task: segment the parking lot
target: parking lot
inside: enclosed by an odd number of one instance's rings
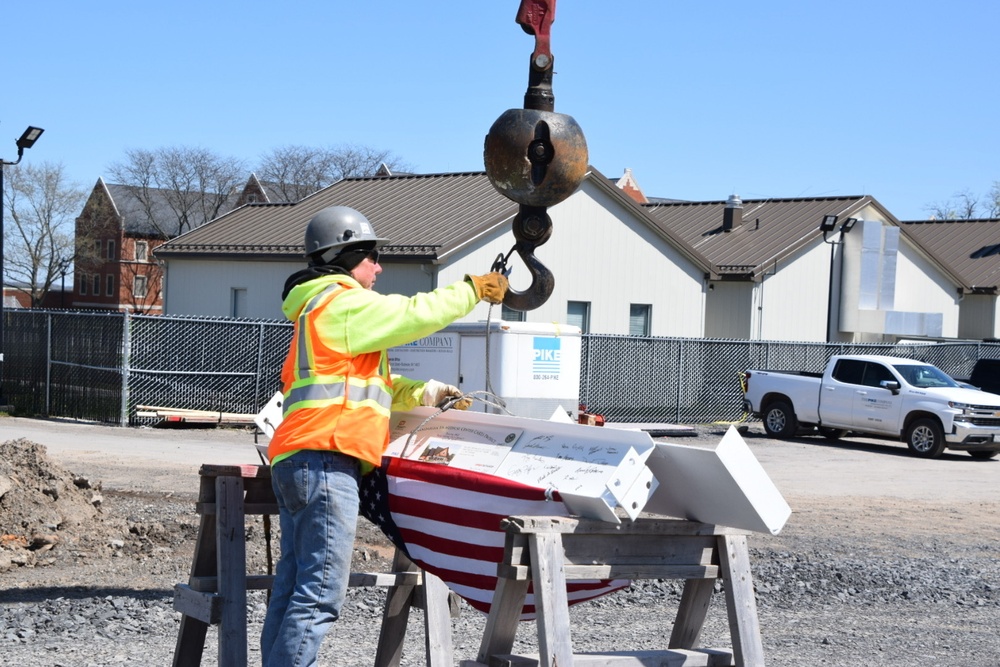
[[[790,440],[777,440],[767,437],[758,421],[740,425],[746,442],[781,492],[790,500],[797,498],[819,498],[835,496],[876,497],[945,502],[995,501],[1000,480],[1000,460],[977,461],[964,453],[945,453],[941,458],[930,460],[913,457],[902,442],[850,437],[834,443],[819,437],[800,437]],[[124,428],[66,421],[0,417],[0,440],[24,438],[46,445],[52,458],[78,473],[102,480],[112,488],[140,488],[179,492],[189,486],[194,492],[199,465],[259,463],[252,430],[219,428],[203,429]],[[673,438],[678,443],[704,447],[713,447],[726,431],[727,425],[700,425],[695,428],[696,436]]]

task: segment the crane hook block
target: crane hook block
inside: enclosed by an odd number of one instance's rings
[[[588,152],[585,137],[578,123],[570,116],[549,111],[530,109],[509,109],[494,122],[485,139],[484,148],[484,162],[488,178],[500,194],[522,205],[538,207],[552,206],[562,201],[575,192],[585,177],[588,167]]]

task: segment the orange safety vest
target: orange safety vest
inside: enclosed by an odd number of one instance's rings
[[[268,455],[271,460],[284,453],[302,449],[336,451],[378,466],[389,441],[389,419],[392,402],[392,381],[390,375],[388,355],[385,350],[354,356],[328,348],[316,332],[316,321],[338,296],[352,286],[334,283],[311,299],[295,321],[293,339],[282,370],[284,400],[282,421],[268,445]]]

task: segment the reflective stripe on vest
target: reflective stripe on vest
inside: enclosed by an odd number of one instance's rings
[[[320,301],[343,287],[338,283],[333,283],[310,300],[300,314],[298,320],[296,345],[298,350],[296,378],[305,379],[312,376],[310,360],[311,347],[308,329],[305,325],[308,314],[318,307]]]
[[[387,412],[391,411],[392,397],[391,392],[384,387],[383,383],[371,384],[370,380],[359,385],[355,382],[351,382],[352,390],[347,392],[344,376],[331,376],[327,380],[294,386],[285,394],[284,411],[285,415],[297,407],[323,407],[319,405],[297,405],[301,403],[329,402],[340,401],[347,395],[348,401],[354,402],[373,401]],[[311,367],[312,343],[306,318],[325,301],[326,297],[335,298],[334,293],[345,288],[338,283],[333,283],[310,300],[299,316],[296,336],[297,356],[297,368],[295,374],[298,381],[316,378]],[[384,362],[380,360],[380,370],[384,375],[388,375]]]
[[[340,401],[345,397],[345,383],[341,377],[334,383],[314,383],[293,387],[285,396],[285,408],[286,412],[299,407],[322,407],[317,405],[299,405],[303,403]],[[388,411],[391,410],[392,396],[383,385],[366,383],[358,385],[352,382],[348,400],[352,402],[373,401]]]

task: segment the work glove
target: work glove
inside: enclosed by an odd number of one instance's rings
[[[507,278],[501,273],[495,271],[490,273],[478,276],[467,275],[466,279],[472,283],[479,299],[494,304],[502,303],[509,286]]]
[[[449,402],[454,401],[449,407],[461,410],[467,410],[472,404],[472,399],[464,397],[463,393],[457,387],[431,379],[425,383],[424,389],[421,400],[422,406],[443,407]]]

